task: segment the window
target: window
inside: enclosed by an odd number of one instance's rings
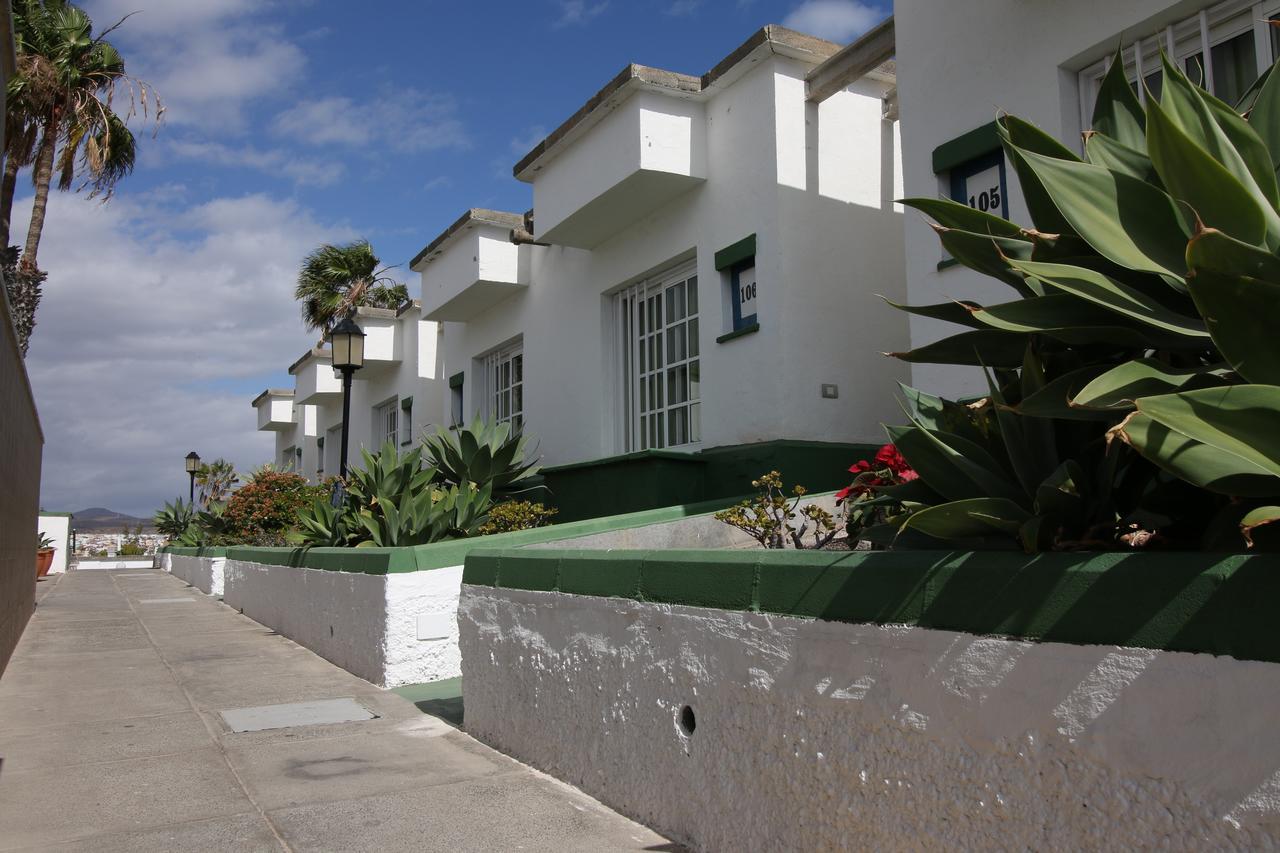
[[[1006,163],[995,122],[990,122],[937,147],[932,154],[933,170],[939,179],[939,195],[983,212],[1007,219],[1009,215],[1007,186]],[[952,265],[956,262],[944,251],[939,269]]]
[[[758,328],[757,313],[758,284],[756,274],[756,235],[753,234],[715,253],[715,268],[725,276],[728,289],[731,321],[730,335]],[[696,284],[692,297],[694,306],[693,312],[696,316]]]
[[[1182,68],[1189,78],[1229,104],[1235,105],[1258,77],[1280,54],[1280,34],[1269,21],[1280,19],[1280,0],[1270,0],[1260,3],[1243,0],[1229,0],[1209,7],[1191,17],[1127,43],[1122,52],[1126,72],[1131,82],[1143,79],[1147,86],[1136,86],[1140,100],[1144,102],[1148,92],[1159,98],[1163,80],[1159,57],[1161,49]],[[1090,126],[1092,109],[1100,83],[1108,67],[1109,58],[1084,69],[1080,75],[1082,127]]]
[[[412,397],[407,397],[400,400],[401,415],[400,418],[400,442],[403,447],[411,444],[413,439],[412,430]]]
[[[283,471],[291,471],[296,470],[296,457],[297,449],[292,446],[285,449],[281,455],[278,465],[279,469]]]
[[[399,442],[399,407],[398,400],[394,398],[374,408],[374,428],[371,436],[374,449],[379,448],[386,442],[391,442],[393,446]]]
[[[483,373],[486,385],[487,416],[499,423],[510,423],[513,433],[521,432],[523,424],[523,356],[521,343],[487,355],[484,359]]]
[[[616,295],[616,310],[621,337],[622,439],[623,452],[694,444],[700,441],[700,377],[697,278],[693,263],[632,287]]]
[[[342,426],[339,424],[326,431],[324,454],[324,469],[332,475],[337,476],[339,472],[340,453],[342,434]]]
[[[319,477],[324,474],[325,468],[325,450],[326,440],[324,435],[317,438],[317,476]]]
[[[465,418],[464,397],[464,390],[465,374],[461,372],[451,376],[449,381],[450,389],[450,427],[462,426]]]

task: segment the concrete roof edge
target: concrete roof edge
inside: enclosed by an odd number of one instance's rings
[[[812,70],[806,76],[807,100],[820,102],[864,77],[871,77],[882,82],[896,83],[896,63],[893,57],[896,51],[896,39],[895,18],[891,15],[857,39],[839,50]]]
[[[398,309],[385,308],[366,306],[358,306],[356,309],[356,316],[362,316],[375,318],[392,319],[398,317]]]
[[[513,175],[519,180],[527,180],[530,169],[554,151],[559,145],[594,124],[591,119],[601,105],[628,88],[644,88],[688,95],[700,95],[727,76],[754,53],[763,48],[771,52],[819,65],[842,48],[838,44],[772,23],[758,30],[705,74],[699,77],[636,64],[629,64],[594,95],[586,103],[541,141],[513,167]]]
[[[524,224],[524,214],[480,208],[471,208],[464,213],[433,240],[410,261],[409,268],[415,271],[422,260],[436,250],[443,247],[454,236],[472,223],[487,224],[510,228],[518,227]]]
[[[288,373],[292,375],[304,362],[312,358],[323,359],[331,359],[331,351],[322,347],[314,347],[305,353],[292,364],[288,367]]]
[[[251,404],[252,406],[256,407],[258,403],[266,397],[270,396],[293,397],[296,392],[292,389],[274,389],[268,388],[255,397]]]
[[[417,299],[411,299],[398,308],[396,312],[397,317],[402,316],[412,310],[421,310],[421,301]]]

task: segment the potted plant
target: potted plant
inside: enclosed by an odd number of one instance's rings
[[[37,547],[36,564],[36,573],[38,578],[44,577],[49,573],[55,552],[55,543],[53,539],[46,534],[41,533]]]

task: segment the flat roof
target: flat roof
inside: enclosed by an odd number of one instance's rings
[[[290,397],[294,396],[295,391],[291,389],[271,389],[269,388],[260,393],[250,404],[255,407],[266,397],[271,396]]]
[[[293,374],[299,366],[309,359],[313,358],[322,359],[331,359],[331,351],[322,347],[315,347],[305,353],[289,366],[288,373]]]
[[[740,67],[758,52],[788,56],[817,66],[844,50],[842,45],[771,23],[757,31],[706,73],[698,77],[635,64],[628,65],[593,96],[578,110],[540,142],[513,167],[513,174],[519,179],[543,159],[553,154],[562,142],[601,118],[596,112],[613,96],[628,87],[639,87],[689,97],[700,97],[720,83],[727,83]]]
[[[454,222],[417,254],[410,262],[409,267],[413,271],[420,262],[433,252],[442,247],[456,235],[473,224],[486,224],[508,228],[520,227],[524,225],[524,215],[509,212],[478,208],[471,208],[465,212]]]

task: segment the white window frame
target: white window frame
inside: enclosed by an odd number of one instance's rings
[[[673,448],[692,451],[701,446],[701,396],[700,307],[696,261],[690,261],[619,291],[614,297],[615,326],[619,340],[618,383],[620,394],[618,442],[622,453]],[[668,383],[682,373],[684,385],[678,400],[672,402]],[[667,312],[679,292],[685,301],[676,317]],[[672,428],[680,426],[682,418],[685,430],[683,440],[672,440]],[[656,317],[659,322],[650,327],[649,317]],[[683,351],[678,344],[683,337]]]
[[[370,452],[377,452],[389,439],[393,446],[398,448],[400,440],[399,424],[400,414],[399,397],[393,397],[373,408],[373,418],[374,430],[371,436],[371,443]]]
[[[511,424],[513,433],[522,431],[524,424],[524,360],[522,340],[493,351],[482,358],[482,374],[484,386],[484,402],[486,418],[497,422]]]
[[[1196,53],[1205,57],[1205,88],[1213,94],[1214,88],[1211,53],[1212,48],[1246,32],[1253,31],[1257,71],[1259,75],[1272,65],[1275,58],[1268,19],[1280,14],[1280,0],[1253,2],[1249,0],[1228,0],[1200,10],[1197,14],[1152,33],[1126,41],[1121,50],[1128,78],[1133,82],[1159,69],[1159,51],[1161,47],[1185,72],[1185,61]],[[1079,78],[1081,127],[1087,128],[1091,126],[1093,108],[1100,85],[1111,60],[1109,56],[1080,71]],[[1145,87],[1137,86],[1139,101],[1145,104]]]

